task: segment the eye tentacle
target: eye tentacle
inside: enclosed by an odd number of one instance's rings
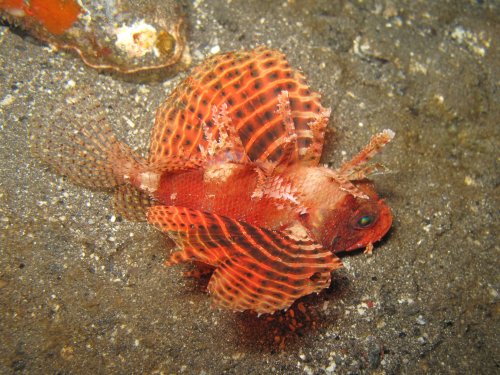
[[[368,145],[366,146],[357,154],[349,161],[343,164],[337,171],[340,175],[348,176],[359,171],[363,170],[361,167],[374,157],[382,148],[394,138],[395,134],[391,129],[386,129],[378,134],[372,137]],[[371,170],[365,166],[366,171]]]

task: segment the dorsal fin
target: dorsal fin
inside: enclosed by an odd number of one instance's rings
[[[261,47],[251,51],[232,52],[211,57],[195,68],[193,72],[170,96],[158,109],[152,135],[149,162],[156,162],[170,155],[194,156],[200,152],[199,146],[205,146],[203,123],[209,128],[213,126],[213,108],[220,108],[225,105],[232,125],[238,134],[251,162],[277,162],[286,150],[288,142],[282,142],[281,138],[287,136],[286,120],[278,109],[280,93],[287,91],[291,115],[296,135],[296,161],[316,165],[319,161],[322,151],[324,132],[328,119],[328,113],[319,102],[320,95],[309,89],[302,74],[291,68],[282,53]]]

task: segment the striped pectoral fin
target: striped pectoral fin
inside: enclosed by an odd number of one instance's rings
[[[270,313],[289,308],[298,298],[321,290],[328,287],[330,283],[332,269],[340,267],[340,263],[330,267],[326,264],[322,269],[315,272],[311,269],[306,270],[302,273],[294,273],[297,269],[284,272],[282,265],[276,263],[264,264],[249,255],[237,254],[224,262],[216,268],[208,286],[208,290],[213,296],[214,303],[218,306],[238,311],[250,310],[260,313]]]
[[[260,47],[250,51],[231,52],[213,56],[198,66],[186,80],[177,87],[166,101],[158,110],[152,136],[149,162],[153,163],[171,155],[185,154],[191,157],[202,154],[211,146],[206,137],[206,128],[210,128],[216,140],[218,123],[227,120],[228,133],[237,132],[243,148],[248,159],[253,162],[277,164],[287,161],[317,165],[320,159],[329,112],[322,107],[319,94],[310,89],[303,75],[291,66],[281,52]],[[213,109],[215,107],[219,115],[224,112],[224,116],[217,116]],[[233,150],[233,155],[239,155],[238,150]]]
[[[276,108],[273,114],[275,121],[268,121],[259,126],[257,131],[251,126],[252,132],[249,132],[247,128],[243,127],[239,130],[241,138],[246,140],[244,146],[249,159],[255,162],[259,165],[263,165],[265,170],[271,171],[278,167],[300,162],[309,165],[317,165],[320,161],[323,146],[325,129],[327,125],[330,111],[318,105],[315,112],[305,113],[297,109],[300,98],[294,97],[286,90],[281,90],[276,99]]]
[[[284,132],[278,141],[273,142],[282,146],[283,150],[276,164],[290,163],[299,161],[302,163],[310,165],[317,165],[321,157],[324,140],[324,135],[330,114],[330,110],[322,107],[317,103],[316,113],[310,113],[306,114],[296,110],[292,111],[291,99],[296,104],[301,99],[295,98],[290,98],[289,92],[285,90],[278,95],[278,106],[276,111],[282,118],[284,128]],[[267,157],[273,153],[266,150],[265,156]],[[304,116],[307,120],[305,123],[299,116]],[[271,146],[271,150],[274,151]]]
[[[340,259],[310,239],[295,239],[285,233],[262,228],[229,218],[180,207],[164,206],[154,206],[148,210],[148,220],[153,224],[169,234],[177,243],[181,250],[173,254],[167,264],[173,264],[186,261],[199,261],[214,266],[215,270],[208,287],[216,305],[235,310],[251,310],[261,313],[268,313],[287,308],[297,299],[308,294],[321,291],[330,284],[330,272],[342,266]]]
[[[228,252],[232,245],[228,239],[229,235],[223,232],[223,227],[219,216],[183,207],[171,206],[153,206],[149,208],[147,216],[148,221],[159,229],[168,234],[177,244],[179,251],[172,254],[166,264],[169,265],[190,261],[197,261],[208,264],[212,266],[217,266],[229,256]]]
[[[340,259],[309,238],[298,239],[281,232],[253,226],[243,222],[234,222],[235,229],[232,234],[234,242],[235,254],[229,259],[216,269],[209,285],[209,290],[214,296],[214,300],[218,305],[236,310],[251,310],[261,313],[270,313],[290,307],[294,301],[303,296],[320,291],[329,286],[332,271],[342,266]]]

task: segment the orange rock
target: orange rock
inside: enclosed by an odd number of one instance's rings
[[[49,32],[56,35],[61,35],[77,20],[78,16],[81,12],[81,9],[75,0],[30,0],[28,14],[40,21]]]

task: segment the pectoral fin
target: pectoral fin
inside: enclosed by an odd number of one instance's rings
[[[167,233],[179,245],[179,250],[172,255],[167,264],[173,264],[189,261],[200,261],[215,267],[208,288],[218,306],[236,310],[251,310],[261,313],[268,313],[287,308],[298,298],[329,287],[331,271],[342,266],[340,259],[317,243],[309,239],[295,239],[282,232],[262,228],[222,216],[181,207],[167,206],[152,206],[148,212],[148,221]]]
[[[229,125],[230,131],[238,135],[246,154],[251,162],[278,164],[283,161],[304,163],[308,165],[318,165],[322,152],[325,131],[328,121],[329,111],[321,106],[320,95],[309,88],[303,75],[291,67],[281,52],[270,50],[265,47],[260,47],[250,51],[239,51],[216,55],[209,58],[193,70],[192,74],[182,82],[158,110],[152,136],[149,162],[153,163],[172,155],[183,155],[189,158],[198,157],[208,148],[204,127],[213,128],[214,138],[217,138],[217,125],[214,119],[214,106],[218,112],[227,105],[226,118],[231,120]],[[284,101],[283,92],[287,93]]]

